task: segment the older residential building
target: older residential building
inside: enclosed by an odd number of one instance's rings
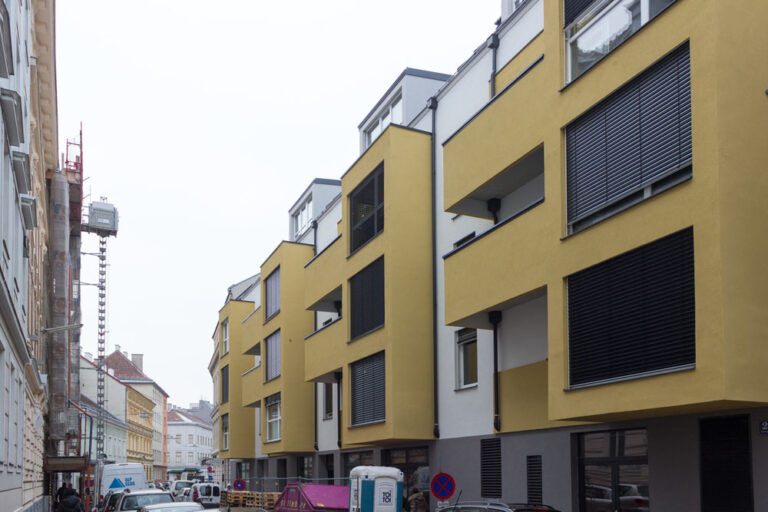
[[[195,414],[192,410],[179,408],[171,405],[168,416],[169,464],[168,472],[171,478],[190,479],[196,476],[207,479],[208,475],[207,469],[209,460],[212,456],[213,432],[211,419]],[[215,476],[211,473],[212,481]]]
[[[106,358],[106,364],[108,369],[112,370],[114,376],[124,383],[129,385],[154,402],[152,417],[153,432],[152,437],[153,471],[153,479],[158,480],[167,480],[167,402],[168,394],[152,379],[143,372],[143,354],[132,354],[129,360],[127,353],[120,352],[120,346],[116,344],[116,350]]]
[[[104,409],[105,427],[104,449],[107,462],[122,463],[127,462],[127,446],[129,425],[123,420]],[[83,415],[81,419],[81,452],[84,456],[95,447],[96,423],[99,411],[99,406],[86,396],[81,394],[80,406],[87,415]]]

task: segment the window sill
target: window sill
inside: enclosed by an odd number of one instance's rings
[[[322,418],[322,421],[329,421],[333,420],[333,416],[332,415],[330,416],[326,416]]]
[[[281,441],[281,438],[277,438],[279,439],[268,440],[264,441],[264,444],[269,444],[276,443]]]
[[[367,331],[352,338],[348,341],[346,342],[349,344],[359,340],[360,339],[369,335],[385,327],[385,324],[381,324],[381,325],[373,328]]]
[[[281,375],[278,375],[270,379],[265,380],[264,383],[265,384],[269,383],[270,382],[274,381],[279,378],[280,378]]]
[[[475,383],[471,384],[455,388],[453,392],[460,392],[474,389],[478,388],[478,383]]]
[[[279,309],[271,315],[265,318],[263,325],[265,325],[274,318],[280,313],[280,311]]]
[[[257,365],[247,370],[243,373],[242,372],[241,376],[245,376],[257,369],[261,367],[261,365]]]
[[[342,318],[341,316],[336,319],[335,319],[331,322],[324,325],[311,333],[304,338],[305,341],[309,339],[324,330],[335,324],[339,321],[342,320],[343,316]]]
[[[692,164],[686,164],[685,166],[658,177],[655,181],[646,184],[641,188],[632,191],[606,205],[602,208],[568,224],[568,228],[572,231],[560,238],[562,242],[590,228],[635,206],[653,198],[670,189],[692,180]],[[651,191],[646,197],[644,190],[649,186]]]
[[[360,428],[375,425],[383,424],[387,421],[384,419],[380,420],[377,420],[369,422],[351,425],[350,425],[346,428],[351,429]]]
[[[621,382],[674,373],[685,371],[694,370],[695,368],[695,363],[690,363],[673,367],[618,377],[611,378],[582,384],[571,385],[563,389],[565,392],[600,386]]]

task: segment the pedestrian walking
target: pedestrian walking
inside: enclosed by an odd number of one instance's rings
[[[74,489],[68,488],[65,492],[65,496],[62,500],[59,505],[58,512],[85,512],[83,504],[81,500]]]
[[[415,487],[411,489],[411,494],[408,499],[409,506],[410,512],[428,512],[428,508],[426,500],[422,492],[421,492]]]
[[[58,510],[58,506],[63,498],[65,497],[65,493],[67,489],[66,483],[62,483],[62,485],[57,491],[55,495],[55,505]]]

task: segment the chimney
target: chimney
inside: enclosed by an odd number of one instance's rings
[[[115,347],[115,351],[120,352],[121,350],[121,346],[118,344],[116,344]]]
[[[137,366],[139,370],[143,372],[143,354],[132,354],[131,357],[132,362]]]
[[[129,353],[127,351],[123,351],[122,353],[124,357],[129,358]]]

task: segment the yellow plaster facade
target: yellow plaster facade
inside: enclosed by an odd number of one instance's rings
[[[564,64],[562,3],[552,0],[544,2],[544,31],[498,73],[499,89],[544,55],[540,61],[444,145],[445,210],[454,211],[476,191],[534,149],[544,147],[544,202],[445,259],[446,323],[457,326],[468,325],[473,317],[498,309],[537,289],[547,289],[548,361],[501,373],[502,396],[513,397],[501,406],[503,431],[562,425],[564,420],[604,421],[765,405],[768,385],[763,376],[768,360],[762,341],[768,325],[762,306],[768,302],[768,278],[762,268],[768,259],[768,242],[763,235],[765,216],[763,191],[768,190],[768,177],[763,169],[768,158],[765,85],[768,81],[768,66],[756,64],[765,60],[768,37],[760,22],[768,17],[768,2],[678,1],[564,89]],[[694,232],[696,369],[568,391],[567,275],[691,226]],[[692,178],[575,234],[566,237],[565,125],[686,41],[690,48],[693,155]],[[537,408],[529,418],[514,418],[527,409],[532,396],[548,404],[546,414]],[[523,382],[530,388],[523,398],[518,392]]]
[[[306,286],[304,306],[309,308],[338,287],[342,288],[342,314],[340,320],[314,334],[306,340],[305,374],[306,380],[323,380],[339,370],[342,374],[343,397],[341,439],[341,447],[411,440],[428,440],[433,438],[432,307],[431,221],[431,135],[391,124],[342,177],[342,219],[339,224],[340,237],[307,265],[305,277]],[[351,396],[350,379],[352,362],[383,351],[385,360],[385,421],[371,425],[355,426],[350,425]],[[383,255],[384,261],[384,283],[385,309],[384,326],[351,341],[349,279]],[[385,224],[383,230],[350,255],[350,193],[381,164],[383,168]]]
[[[153,463],[153,450],[152,446],[153,430],[152,420],[155,403],[150,399],[128,385],[126,391],[126,421],[129,426],[127,440],[127,462],[137,462],[143,464],[148,482],[154,480]]]
[[[215,348],[218,352],[218,363],[214,370],[218,384],[215,401],[217,405],[219,458],[226,459],[252,458],[254,454],[254,417],[253,410],[242,406],[242,374],[252,367],[253,357],[243,354],[243,347],[245,343],[243,320],[254,311],[254,303],[249,301],[229,300],[219,312],[218,344]],[[229,379],[228,402],[222,402],[222,385],[221,372],[224,367],[228,367]],[[229,429],[226,446],[224,442],[224,433],[222,427],[222,417],[227,414]],[[228,326],[228,341],[224,343],[225,330],[221,327],[225,321]]]

